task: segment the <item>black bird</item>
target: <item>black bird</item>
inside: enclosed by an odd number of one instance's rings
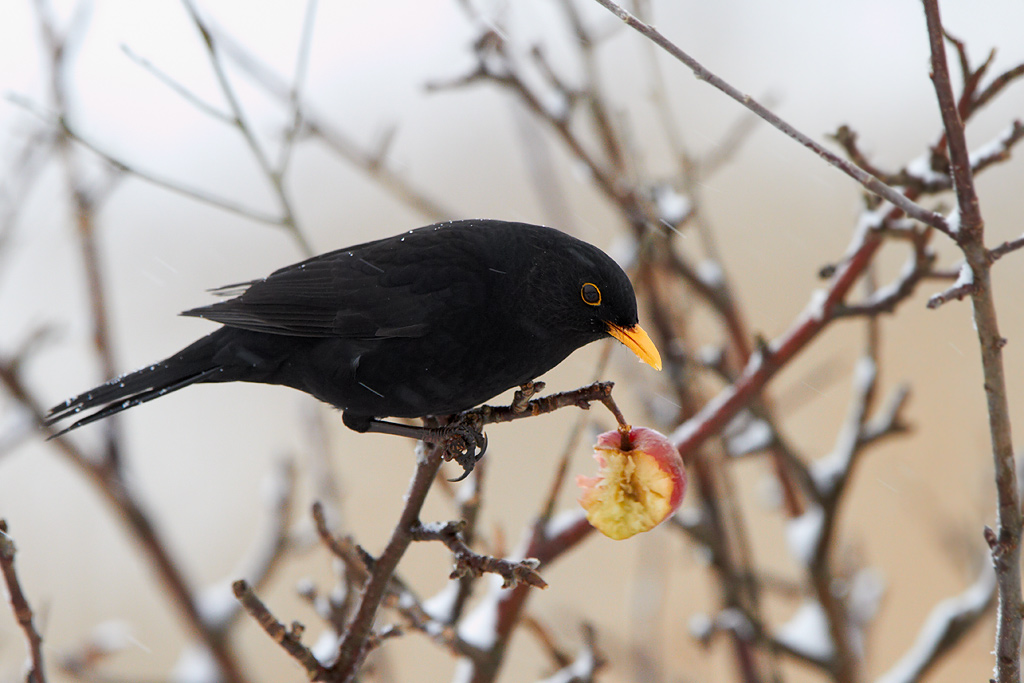
[[[383,421],[382,417],[446,416],[471,408],[510,388],[525,384],[557,365],[576,348],[608,336],[615,337],[651,366],[661,369],[659,352],[639,324],[634,290],[623,270],[598,248],[551,228],[493,220],[464,220],[423,227],[403,234],[323,254],[278,270],[266,278],[213,290],[231,299],[182,313],[218,322],[224,326],[163,361],[112,380],[52,408],[46,424],[53,424],[92,408],[100,408],[63,429],[58,435],[195,383],[241,381],[283,385],[299,389],[343,411],[343,423],[358,432],[381,432],[439,441],[451,433]],[[476,448],[485,444],[478,430],[465,443],[471,463]]]

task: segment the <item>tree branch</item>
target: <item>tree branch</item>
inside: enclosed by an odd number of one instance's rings
[[[445,544],[455,557],[456,567],[449,578],[454,579],[468,574],[478,576],[484,573],[494,573],[500,575],[504,580],[503,588],[513,588],[523,582],[537,588],[546,588],[547,584],[536,571],[537,562],[528,558],[520,561],[514,561],[478,554],[471,550],[461,537],[461,532],[464,525],[460,522],[449,522],[438,524],[419,524],[412,528],[413,541],[439,541]]]
[[[20,584],[14,563],[16,548],[12,538],[8,534],[7,520],[0,519],[0,571],[3,575],[10,604],[15,617],[24,633],[29,653],[29,669],[25,679],[27,683],[46,683],[44,664],[42,653],[42,639],[34,623],[33,612]]]
[[[245,610],[266,632],[274,640],[305,669],[310,680],[322,680],[327,671],[319,662],[309,649],[300,642],[304,628],[297,622],[293,622],[291,628],[287,628],[275,618],[266,606],[255,594],[246,580],[237,580],[232,585],[233,593]]]
[[[965,268],[971,273],[973,288],[971,293],[974,316],[981,354],[997,495],[997,530],[987,535],[996,572],[999,599],[996,618],[995,679],[997,683],[1019,683],[1022,628],[1021,547],[1022,517],[1011,431],[1002,349],[1005,343],[999,331],[990,271],[992,262],[984,243],[984,227],[974,183],[963,123],[952,90],[944,48],[944,34],[937,0],[923,0],[931,52],[932,78],[948,142],[951,167],[960,219],[955,236],[966,258]]]
[[[828,163],[842,171],[855,180],[872,193],[887,200],[911,217],[947,234],[951,234],[949,226],[941,215],[921,207],[900,192],[883,183],[877,178],[829,151],[796,129],[749,96],[741,92],[714,74],[652,27],[641,21],[611,0],[595,0],[614,14],[626,24],[656,44],[692,70],[697,78],[707,82],[750,110],[773,126],[812,151]]]

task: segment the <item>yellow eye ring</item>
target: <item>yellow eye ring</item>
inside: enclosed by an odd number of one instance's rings
[[[581,292],[581,297],[584,302],[589,305],[594,306],[600,305],[602,300],[601,293],[598,287],[592,283],[587,282],[582,285]]]

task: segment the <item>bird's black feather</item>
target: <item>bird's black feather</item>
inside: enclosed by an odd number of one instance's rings
[[[223,327],[163,361],[97,387],[53,408],[49,418],[51,424],[95,407],[99,410],[71,425],[72,429],[197,382],[247,381],[291,386],[344,410],[349,424],[362,424],[368,417],[444,415],[467,409],[546,372],[580,346],[608,335],[609,325],[631,328],[637,321],[635,297],[627,276],[609,257],[595,247],[553,229],[519,223],[479,220],[445,223],[327,253],[281,269],[262,279],[230,286],[235,297],[183,313],[221,323]],[[596,308],[581,299],[580,288],[588,281],[602,290],[602,304]]]

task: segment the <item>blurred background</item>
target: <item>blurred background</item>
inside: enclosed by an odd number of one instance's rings
[[[305,4],[203,0],[195,9],[225,44],[223,64],[255,142],[275,162],[292,119],[286,91],[305,62],[300,96],[305,108],[346,138],[333,147],[316,135],[296,140],[283,182],[300,232],[317,253],[449,218],[487,217],[551,224],[627,259],[631,243],[621,215],[555,131],[510,90],[485,79],[463,80],[479,67],[474,43],[493,31],[516,62],[529,65],[536,45],[564,83],[585,84],[588,67],[558,1],[460,2],[433,0],[318,3],[312,24]],[[81,142],[69,143],[76,174],[97,194],[95,236],[117,373],[159,360],[212,329],[208,322],[175,315],[210,301],[205,289],[259,277],[305,256],[294,232],[145,181],[140,174],[203,191],[260,214],[281,215],[280,198],[241,132],[196,104],[195,98],[222,112],[230,109],[188,7],[168,0],[41,3],[43,17],[70,36],[60,77],[68,125],[81,140],[134,171],[117,175]],[[950,283],[926,280],[893,316],[880,317],[879,392],[907,383],[912,395],[901,417],[912,429],[869,450],[859,463],[838,520],[835,564],[855,567],[879,598],[863,647],[863,679],[879,677],[909,649],[933,606],[973,584],[986,557],[981,528],[994,517],[992,475],[976,338],[966,301],[926,311],[925,301]],[[404,439],[349,433],[335,412],[294,391],[257,385],[197,386],[128,412],[120,422],[125,473],[191,585],[200,588],[229,582],[273,520],[268,505],[282,462],[294,462],[296,495],[290,516],[299,535],[309,532],[309,504],[324,493],[315,453],[325,451],[338,488],[336,523],[373,553],[380,552],[400,512],[415,453]],[[737,126],[751,125],[721,168],[698,184],[701,211],[750,332],[771,339],[787,331],[820,286],[819,269],[842,259],[864,205],[859,187],[800,146],[750,116],[591,2],[573,3],[596,42],[593,69],[636,176],[673,186],[680,170],[652,93],[664,92],[677,134],[694,157],[718,153]],[[767,102],[785,119],[819,142],[847,123],[874,164],[894,170],[923,155],[940,134],[921,5],[914,1],[655,2],[643,5],[663,33],[737,88]],[[0,512],[18,546],[18,570],[45,640],[51,680],[68,680],[56,662],[102,632],[121,646],[83,677],[91,680],[206,680],[189,666],[186,630],[136,543],[93,483],[38,432],[27,409],[0,391]],[[46,407],[107,379],[92,347],[89,295],[65,162],[45,147],[58,122],[52,66],[37,3],[11,0],[0,11],[0,154],[4,227],[0,237],[0,352],[6,359],[31,346],[20,377]],[[607,664],[598,681],[738,681],[733,652],[720,637],[702,645],[693,630],[721,606],[705,550],[669,526],[621,543],[595,535],[542,572],[551,587],[532,596],[528,610],[572,653],[583,643],[579,624],[592,623]],[[527,422],[492,426],[480,530],[499,548],[514,549],[542,505],[579,411],[562,411]],[[831,451],[848,409],[853,368],[865,344],[864,321],[838,321],[768,386],[784,436],[811,461]],[[787,543],[777,487],[768,460],[751,456],[731,465],[758,567],[794,583],[801,576]],[[996,47],[993,75],[1024,61],[1021,2],[950,0],[942,4],[944,22],[978,64]],[[323,626],[295,587],[306,578],[328,591],[336,577],[329,555],[315,545],[289,554],[260,592],[279,619],[303,621],[313,643]],[[664,380],[617,346],[599,377],[617,381],[616,396],[629,420],[668,432],[676,423]],[[1020,255],[1009,255],[994,271],[1012,408],[1019,434],[1023,366]],[[1011,159],[978,178],[990,246],[1020,236],[1022,166]],[[420,634],[388,641],[377,667],[383,680],[451,681],[455,660]],[[301,680],[303,672],[244,615],[231,637],[254,681]],[[983,621],[933,670],[929,681],[983,679],[992,669],[991,619]],[[447,550],[435,544],[412,549],[398,570],[424,598],[443,590],[451,564]],[[979,113],[967,130],[972,150],[995,138],[1024,108],[1024,88],[1017,86]],[[537,639],[522,631],[512,641],[499,681],[540,680],[553,669]],[[552,392],[592,382],[604,343],[583,349],[544,379]],[[22,677],[24,641],[10,610],[0,610],[0,682]],[[687,352],[722,341],[719,327],[681,288],[674,305],[693,322]],[[611,417],[595,407],[570,464],[570,475],[593,475],[592,430],[612,428]],[[894,243],[878,258],[878,284],[895,279],[908,250]],[[791,596],[767,599],[764,616],[774,625],[786,624],[801,602]],[[782,658],[785,680],[823,680],[815,667]],[[424,520],[453,517],[451,499],[433,490]],[[100,448],[104,430],[91,426],[69,437],[87,452]],[[942,238],[933,240],[938,267],[956,269],[957,251]],[[707,256],[691,228],[675,244],[698,260]],[[559,495],[559,510],[576,506],[572,484]],[[569,104],[553,96],[540,105],[555,115]],[[678,186],[665,201],[694,200]],[[947,195],[928,206],[953,206]]]

